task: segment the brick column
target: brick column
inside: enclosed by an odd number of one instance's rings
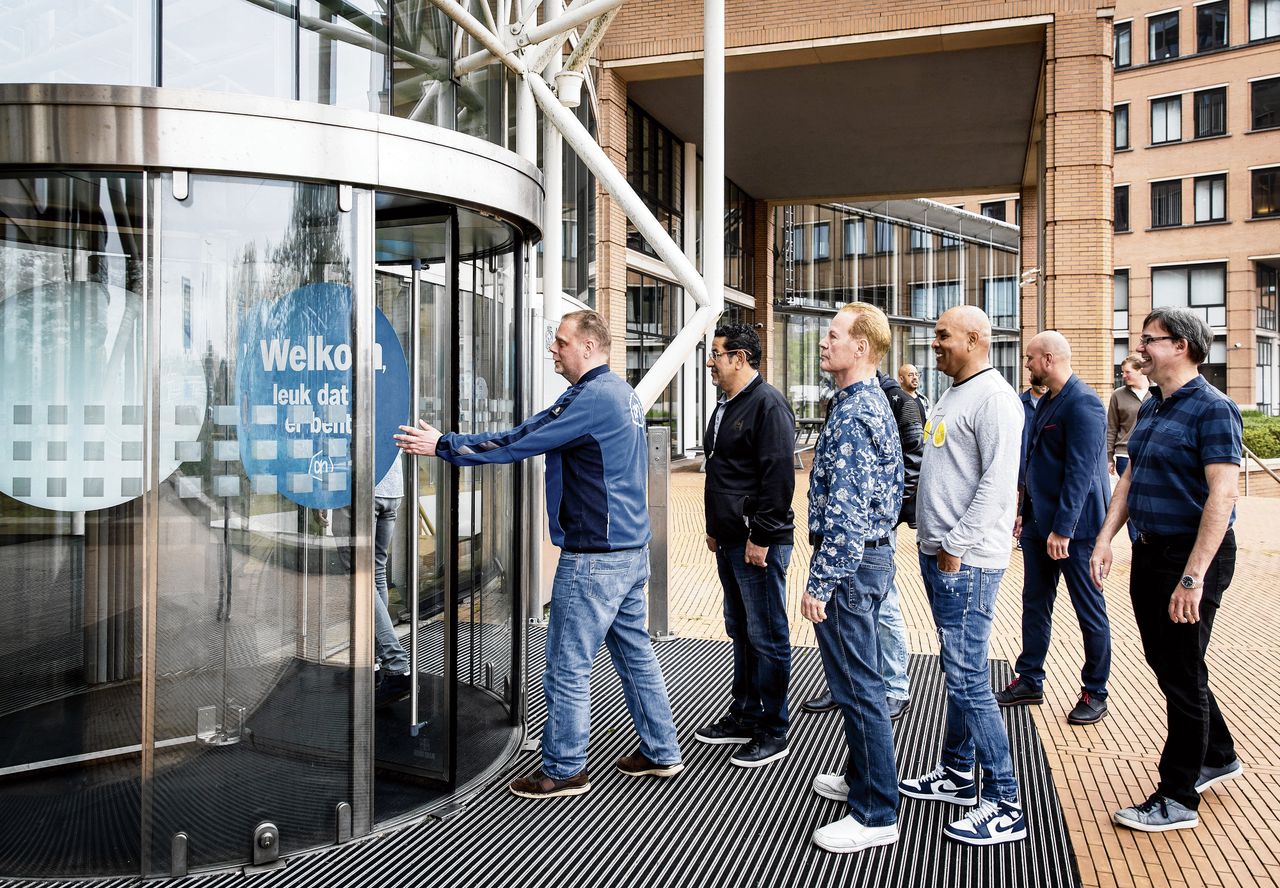
[[[775,382],[776,378],[773,373],[773,355],[782,353],[782,343],[775,340],[773,301],[774,270],[773,255],[774,231],[774,209],[765,201],[753,201],[753,259],[752,290],[755,300],[755,321],[765,326],[759,333],[762,342],[761,375],[766,381]]]
[[[596,243],[597,309],[607,320],[613,343],[610,356],[611,369],[625,378],[626,362],[625,340],[626,296],[626,245],[627,219],[621,208],[597,182]],[[599,69],[598,87],[599,115],[597,122],[599,143],[616,167],[625,173],[627,160],[626,82],[608,69]]]
[[[1102,395],[1110,390],[1112,377],[1111,311],[1112,307],[1112,22],[1091,10],[1059,13],[1046,35],[1045,187],[1042,196],[1045,212],[1045,266],[1042,270],[1046,296],[1045,327],[1061,331],[1072,344],[1074,370]]]

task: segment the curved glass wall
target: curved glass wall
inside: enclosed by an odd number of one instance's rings
[[[341,4],[316,0],[95,0],[21,0],[5,13],[5,52],[0,58],[0,83],[85,83],[186,88],[289,99],[394,115],[456,130],[508,148],[513,146],[514,107],[507,70],[497,62],[460,71],[456,65],[481,48],[426,0],[345,0]],[[493,16],[485,0],[469,0],[462,5],[484,22]]]
[[[446,428],[477,431],[514,425],[520,401],[517,313],[526,274],[523,238],[502,220],[431,200],[334,185],[234,176],[42,171],[0,175],[0,565],[7,577],[0,600],[0,873],[20,875],[164,874],[252,862],[253,832],[268,820],[277,829],[280,854],[327,844],[442,799],[498,762],[518,737],[519,689],[517,467],[455,470],[436,460],[404,461],[389,438],[412,414]],[[386,547],[391,621],[419,671],[416,696],[374,709],[374,534]],[[405,480],[391,526],[374,522],[374,486],[399,468]]]

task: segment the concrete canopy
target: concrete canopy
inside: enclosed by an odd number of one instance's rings
[[[752,55],[729,56],[726,80],[726,175],[756,199],[799,202],[876,197],[988,193],[1020,189],[1033,137],[1043,63],[1043,29],[1023,28],[1003,32],[997,45],[922,51],[892,40],[879,43],[883,56],[787,65],[785,53],[764,61]],[[688,59],[668,65],[612,63],[628,82],[628,96],[684,141],[702,142],[702,83],[700,74],[691,74]]]

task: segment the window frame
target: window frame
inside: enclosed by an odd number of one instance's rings
[[[1276,166],[1264,167],[1250,169],[1250,218],[1260,220],[1280,218],[1280,165]],[[1258,213],[1260,191],[1259,187],[1264,177],[1271,180],[1267,190],[1270,196],[1270,209],[1266,212]]]
[[[1249,0],[1247,9],[1248,21],[1248,41],[1253,43],[1274,38],[1280,36],[1280,0]],[[1255,9],[1260,7],[1262,11],[1262,33],[1255,32]]]
[[[1128,184],[1113,186],[1113,231],[1118,232],[1131,232],[1130,199],[1130,188]],[[1123,214],[1119,210],[1123,204]],[[1123,215],[1123,226],[1120,221]]]
[[[830,260],[830,221],[822,221],[813,223],[812,228],[812,262]]]
[[[1132,67],[1132,20],[1115,23],[1113,31],[1113,68],[1120,70]],[[1122,43],[1125,50],[1123,54],[1124,62],[1120,61]]]
[[[1147,53],[1147,63],[1164,61],[1180,57],[1180,9],[1159,13],[1151,14],[1146,17],[1148,38]],[[1158,55],[1156,49],[1157,33],[1156,26],[1162,26],[1159,35],[1163,40],[1166,55]],[[1171,44],[1167,36],[1171,30],[1174,35]]]
[[[1151,229],[1161,229],[1181,227],[1182,223],[1182,178],[1151,181]],[[1167,221],[1159,221],[1158,213],[1162,210],[1168,215]],[[1158,188],[1161,193],[1157,193]]]
[[[1114,105],[1113,111],[1113,151],[1131,150],[1132,146],[1131,141],[1131,116],[1130,111],[1131,103],[1125,102]],[[1121,141],[1122,119],[1123,121],[1123,142]]]
[[[1193,224],[1207,224],[1226,221],[1226,202],[1227,196],[1226,185],[1227,173],[1214,173],[1195,177],[1193,187]],[[1209,215],[1205,218],[1201,218],[1201,185],[1209,185]],[[1220,196],[1221,213],[1214,216],[1214,202]],[[1220,195],[1215,193],[1214,184],[1220,185]]]
[[[1210,52],[1218,49],[1227,48],[1230,44],[1230,5],[1228,0],[1216,0],[1216,2],[1203,3],[1195,7],[1196,45],[1196,53]],[[1204,46],[1204,36],[1202,27],[1205,23],[1204,16],[1211,11],[1221,11],[1222,42]],[[1218,30],[1213,26],[1214,31]]]
[[[1256,78],[1250,81],[1250,132],[1262,132],[1280,128],[1280,76]],[[1273,122],[1262,126],[1258,125],[1259,114],[1257,109],[1258,101],[1259,87],[1266,89],[1274,89],[1273,106],[1269,111],[1269,116]]]
[[[1198,90],[1192,93],[1193,113],[1193,139],[1199,139],[1211,138],[1227,134],[1227,86],[1218,86]],[[1211,99],[1214,97],[1220,97],[1218,120],[1219,128],[1215,130],[1210,129],[1202,132],[1201,123],[1202,99]],[[1213,105],[1206,105],[1211,114],[1213,109]]]
[[[1182,114],[1181,116],[1183,94],[1179,93],[1175,95],[1158,97],[1150,100],[1150,142],[1152,146],[1177,143],[1182,141]],[[1164,123],[1163,132],[1166,138],[1156,140],[1156,115],[1158,106],[1164,110]],[[1169,109],[1176,109],[1176,135],[1172,138],[1167,138],[1170,128],[1169,121]]]
[[[1003,222],[1007,221],[1007,201],[1002,201],[983,202],[979,206],[979,214],[987,218]],[[998,209],[999,215],[993,214]]]

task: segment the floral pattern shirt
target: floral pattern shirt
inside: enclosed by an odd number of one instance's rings
[[[829,601],[840,579],[854,574],[862,560],[865,542],[884,539],[894,532],[903,497],[904,469],[897,425],[889,404],[875,377],[847,387],[836,393],[815,449],[810,478],[808,523],[811,535],[820,535],[811,560],[807,593],[819,601]]]

